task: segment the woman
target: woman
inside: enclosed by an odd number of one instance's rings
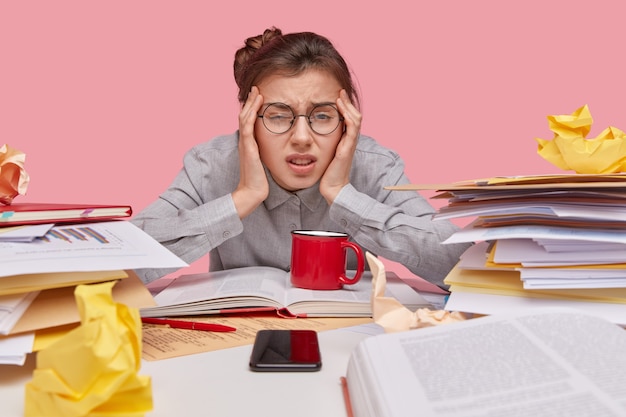
[[[440,244],[458,228],[448,222],[430,220],[434,210],[418,193],[386,191],[385,186],[410,183],[404,173],[404,164],[397,154],[360,133],[362,115],[358,109],[358,98],[346,62],[327,39],[312,32],[284,34],[272,27],[261,35],[247,39],[245,45],[235,54],[234,73],[239,90],[240,111],[238,132],[197,145],[185,154],[183,168],[171,185],[159,198],[134,218],[133,222],[189,264],[210,252],[209,270],[217,270],[256,265],[273,266],[288,270],[290,265],[291,231],[297,229],[342,231],[346,233],[365,250],[404,265],[412,272],[439,285],[467,246]],[[137,271],[146,283],[172,271],[168,270]],[[354,259],[348,259],[348,269],[355,269]]]

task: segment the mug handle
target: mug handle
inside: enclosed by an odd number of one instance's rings
[[[342,241],[341,246],[344,250],[348,249],[352,249],[355,253],[357,258],[357,269],[353,279],[346,276],[345,272],[338,278],[342,283],[347,285],[356,284],[360,279],[363,273],[364,269],[364,257],[362,249],[356,244],[352,242],[348,241]]]

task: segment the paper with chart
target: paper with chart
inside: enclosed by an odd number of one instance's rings
[[[60,272],[132,269],[145,268],[178,268],[188,266],[188,264],[173,254],[150,236],[128,221],[111,221],[103,222],[85,223],[53,227],[45,236],[28,243],[16,242],[0,242],[0,261],[2,265],[0,277],[22,274]]]
[[[4,226],[0,228],[0,242],[32,242],[35,238],[44,236],[55,224],[39,224],[37,225],[15,226]]]

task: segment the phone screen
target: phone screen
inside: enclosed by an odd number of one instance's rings
[[[258,330],[250,359],[250,368],[255,371],[318,371],[321,367],[321,358],[317,335],[316,331],[310,330]]]

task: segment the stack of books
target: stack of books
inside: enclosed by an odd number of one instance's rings
[[[582,308],[598,314],[615,323],[626,325],[626,212],[626,174],[596,175],[573,174],[511,177],[499,177],[448,184],[415,185],[392,188],[439,191],[431,198],[448,200],[434,216],[434,220],[471,218],[471,222],[443,243],[476,242],[464,254],[445,280],[450,287],[451,294],[446,304],[445,309],[485,314],[491,314],[516,308],[526,308],[540,306],[568,306]]]
[[[56,330],[67,331],[69,325],[78,325],[79,316],[74,297],[74,290],[77,285],[116,280],[112,295],[115,300],[137,308],[155,306],[152,296],[132,270],[142,268],[180,268],[188,265],[140,229],[124,219],[133,213],[129,206],[104,206],[65,204],[14,204],[0,207],[0,327],[0,363],[23,363],[25,354],[38,349],[36,335],[50,334]],[[25,342],[24,352],[6,350],[5,346],[15,346]]]

